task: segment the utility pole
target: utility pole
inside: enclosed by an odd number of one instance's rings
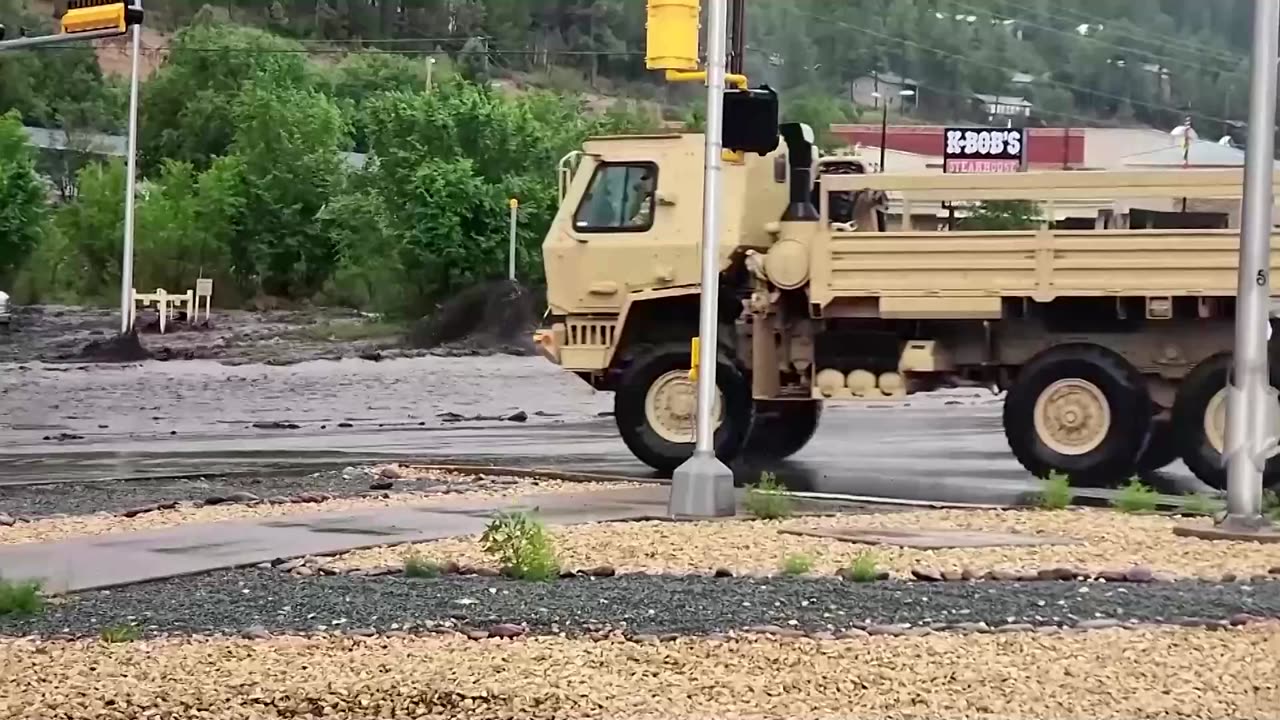
[[[128,124],[127,157],[127,178],[121,284],[121,335],[130,332],[130,321],[133,311],[134,235],[135,226],[137,141],[138,132],[140,59],[141,49],[142,24],[132,25],[131,73]],[[133,7],[140,12],[142,0],[133,0]]]
[[[730,17],[729,21],[730,47],[727,65],[728,74],[745,75],[745,60],[747,43],[746,26],[746,0],[730,0]]]
[[[1205,538],[1280,543],[1280,534],[1262,513],[1262,477],[1278,412],[1277,393],[1270,383],[1267,344],[1270,296],[1271,240],[1275,197],[1273,183],[1277,79],[1277,55],[1280,50],[1280,0],[1255,0],[1252,39],[1250,94],[1236,310],[1234,365],[1227,389],[1226,457],[1228,461],[1226,517],[1214,528],[1176,528],[1174,533]]]
[[[1274,205],[1273,168],[1275,109],[1277,93],[1277,55],[1280,38],[1280,3],[1275,0],[1255,0],[1251,65],[1250,103],[1237,298],[1233,379],[1229,387],[1228,414],[1229,458],[1227,523],[1243,526],[1256,526],[1261,519],[1261,494],[1266,440],[1271,431],[1268,420],[1275,415],[1276,394],[1269,381],[1266,327],[1269,320],[1272,218]]]
[[[707,95],[707,113],[705,133],[705,150],[699,339],[695,346],[696,398],[696,443],[693,455],[673,472],[668,514],[677,517],[716,517],[733,515],[736,507],[732,472],[715,454],[713,410],[717,396],[716,374],[718,355],[717,341],[720,276],[718,242],[721,225],[719,216],[721,193],[724,111],[728,34],[728,0],[710,0],[706,63]],[[735,24],[741,25],[743,21],[735,17]],[[739,36],[734,42],[746,42]],[[743,6],[735,0],[735,7]]]

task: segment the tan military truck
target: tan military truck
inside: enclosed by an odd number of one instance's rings
[[[780,459],[799,451],[815,433],[825,402],[856,402],[956,386],[985,386],[1004,391],[1003,428],[1014,456],[1036,477],[1062,471],[1081,484],[1111,485],[1182,459],[1205,483],[1224,488],[1224,391],[1230,366],[1239,234],[1234,226],[1243,186],[1242,171],[1040,172],[976,175],[870,173],[858,157],[815,158],[811,130],[784,124],[785,143],[769,154],[731,157],[725,162],[715,449],[726,463],[744,453]],[[536,338],[544,355],[599,389],[615,392],[616,426],[636,458],[669,473],[693,452],[695,391],[690,375],[690,339],[697,335],[703,150],[701,134],[594,138],[561,166],[561,208],[543,244],[549,308]],[[1035,201],[1043,219],[1025,230],[951,230],[937,222],[917,228],[920,207],[1011,200]]]

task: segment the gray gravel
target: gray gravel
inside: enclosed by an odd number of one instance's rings
[[[449,623],[464,627],[486,627],[503,623],[526,624],[532,633],[579,632],[613,627],[644,634],[698,634],[769,625],[813,631],[838,630],[884,624],[986,623],[990,628],[1009,624],[1072,625],[1102,618],[1160,623],[1196,619],[1222,620],[1238,613],[1280,618],[1280,581],[1223,585],[1187,582],[1137,586],[1071,582],[1015,583],[847,583],[828,578],[790,578],[760,579],[624,575],[611,578],[575,578],[544,584],[475,577],[424,579],[333,576],[301,579],[273,570],[247,568],[76,596],[32,618],[0,617],[0,634],[97,635],[103,628],[131,622],[147,633],[240,632],[255,627],[277,632],[325,629],[395,630]]]
[[[380,480],[379,489],[385,488],[386,478],[375,477],[368,468],[348,468],[343,470],[304,474],[299,473],[262,476],[225,476],[143,480],[111,481],[92,483],[61,483],[46,485],[0,485],[0,513],[10,517],[32,519],[62,514],[68,515],[89,514],[102,511],[115,513],[150,504],[170,502],[202,502],[212,497],[227,497],[237,493],[247,492],[263,499],[280,496],[294,496],[302,492],[326,493],[336,498],[354,497],[373,492],[370,484]],[[490,486],[488,479],[469,479],[465,483],[454,485],[423,479],[394,479],[389,492],[459,492],[465,489],[477,490]]]

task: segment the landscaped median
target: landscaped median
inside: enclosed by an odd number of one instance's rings
[[[1272,718],[1280,703],[1280,556],[1275,546],[1211,542],[1174,536],[1174,524],[1209,520],[1091,510],[861,512],[847,515],[793,516],[785,498],[753,489],[740,519],[700,522],[640,521],[547,528],[534,512],[498,511],[479,536],[321,557],[284,558],[250,567],[47,599],[30,586],[0,585],[0,710],[0,714],[85,718],[105,716],[553,718],[1036,718]]]

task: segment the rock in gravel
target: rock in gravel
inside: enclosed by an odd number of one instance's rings
[[[1129,582],[1140,583],[1148,583],[1155,581],[1155,574],[1150,568],[1143,566],[1135,566],[1125,571],[1125,580]]]
[[[658,636],[654,634],[638,634],[630,637],[631,642],[639,644],[657,644],[660,642]]]
[[[1083,620],[1077,623],[1074,627],[1083,630],[1096,630],[1120,627],[1120,621],[1112,618],[1097,618]]]
[[[258,625],[255,625],[243,631],[242,636],[247,639],[256,640],[267,640],[273,637],[271,633],[262,626]]]
[[[999,634],[1018,633],[1034,631],[1035,627],[1028,623],[1012,623],[1010,624],[1002,625],[995,628],[994,632]]]
[[[911,574],[915,579],[928,582],[940,582],[944,580],[943,574],[938,570],[931,568],[924,568],[919,567],[911,569]]]
[[[380,479],[372,482],[368,485],[370,490],[378,491],[391,490],[394,486],[394,482],[390,479]]]
[[[303,566],[305,562],[305,558],[294,558],[283,563],[278,566],[278,569],[284,572],[289,572]]]
[[[1058,626],[1042,626],[1034,628],[1034,632],[1040,635],[1057,635],[1062,633],[1062,628]]]
[[[953,630],[964,633],[989,633],[991,629],[986,622],[966,622],[958,623],[954,626]]]
[[[866,633],[871,636],[900,636],[905,634],[906,628],[895,625],[873,625],[867,629]]]
[[[966,567],[961,570],[961,580],[968,582],[976,580],[979,578],[979,574],[971,568]]]
[[[1228,619],[1228,623],[1232,626],[1242,626],[1267,621],[1262,617],[1253,615],[1246,613],[1238,613],[1233,615]]]
[[[341,475],[343,479],[349,482],[369,482],[373,480],[373,475],[369,470],[350,466],[343,469]]]
[[[508,623],[503,623],[489,628],[488,632],[490,636],[500,638],[514,638],[522,636],[527,633],[527,628],[522,626]]]
[[[869,634],[864,630],[856,628],[850,628],[836,633],[836,639],[841,640],[863,639],[869,637]]]
[[[403,477],[403,473],[395,466],[385,466],[379,470],[379,474],[383,479],[394,480],[400,479]]]
[[[784,630],[780,626],[774,625],[757,625],[745,628],[744,632],[758,634],[762,634],[773,635],[782,633]]]
[[[256,495],[252,493],[244,491],[238,491],[226,496],[223,500],[223,502],[246,504],[259,502],[260,498]],[[205,504],[211,504],[208,499]]]
[[[1062,567],[1057,567],[1039,570],[1036,577],[1041,580],[1064,581],[1068,581],[1075,580],[1079,574],[1074,569]]]
[[[727,568],[719,567],[714,572],[714,577],[719,578],[725,578],[734,577],[733,571]]]
[[[291,572],[291,574],[298,577],[308,577],[313,576],[317,573],[313,568],[305,566],[295,568]]]
[[[525,423],[528,419],[528,415],[525,411],[521,410],[502,418],[506,421],[510,422]]]
[[[4,527],[8,527],[12,526],[16,524],[16,520],[11,516],[5,513],[0,513],[0,526]]]
[[[1276,566],[1269,569],[1268,574],[1280,576],[1280,566]]]
[[[931,627],[924,626],[906,628],[903,632],[903,637],[923,637],[933,635],[935,632]]]
[[[1124,570],[1104,570],[1095,575],[1099,579],[1108,582],[1128,582],[1128,572]]]
[[[279,495],[269,497],[264,501],[270,505],[282,505],[295,503],[293,497]]]
[[[943,580],[950,582],[958,582],[963,581],[966,579],[963,571],[951,570],[944,570],[942,573]]]
[[[482,640],[490,637],[489,631],[478,629],[474,629],[465,631],[466,637],[472,640]]]
[[[1234,573],[1229,572],[1222,575],[1220,581],[1221,583],[1228,584],[1237,582],[1238,576]]]
[[[1003,582],[1013,582],[1020,579],[1020,574],[1012,571],[1001,569],[995,569],[984,574],[983,578],[987,580]]]
[[[825,631],[817,631],[809,634],[809,637],[818,641],[834,641],[837,636],[833,633]]]
[[[602,565],[585,571],[586,575],[599,578],[614,577],[616,574],[616,569],[609,565]]]

